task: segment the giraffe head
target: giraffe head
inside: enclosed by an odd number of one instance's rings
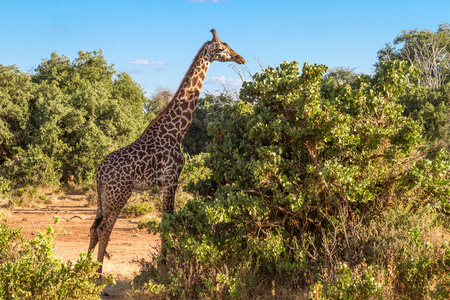
[[[245,59],[228,46],[228,44],[220,41],[214,28],[211,31],[213,35],[213,39],[209,42],[208,51],[211,61],[215,61],[216,60],[222,62],[226,62],[230,61],[235,62],[239,64],[245,64]]]

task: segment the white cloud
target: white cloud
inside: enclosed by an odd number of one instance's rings
[[[129,60],[125,62],[128,64],[146,65],[157,66],[165,66],[166,64],[164,62],[160,61],[154,61],[156,60],[149,61],[145,59],[141,60],[142,59],[138,59],[134,60]]]
[[[217,77],[213,77],[205,83],[215,85],[219,84],[226,87],[228,89],[239,89],[242,85],[243,81],[239,78],[226,77],[222,75]]]

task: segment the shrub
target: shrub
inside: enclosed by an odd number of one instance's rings
[[[139,202],[128,204],[123,208],[121,213],[125,215],[127,217],[139,217],[155,211],[155,208],[153,203],[143,201],[145,202]]]
[[[429,205],[433,212],[447,214],[449,207],[449,164],[442,159],[426,161],[419,126],[411,119],[402,116],[403,109],[396,99],[407,85],[407,76],[414,74],[414,68],[407,68],[404,62],[393,61],[381,64],[379,71],[372,77],[361,75],[350,84],[321,79],[327,67],[304,64],[301,74],[296,62],[282,64],[276,68],[268,68],[254,75],[253,82],[245,83],[240,94],[241,101],[226,109],[230,120],[210,124],[209,129],[213,136],[204,165],[211,170],[207,177],[189,185],[189,190],[199,194],[176,213],[165,216],[162,224],[150,226],[150,230],[161,234],[169,272],[150,277],[153,285],[165,285],[164,292],[176,297],[233,298],[262,292],[259,282],[271,282],[278,287],[288,287],[299,290],[315,279],[315,274],[333,271],[330,278],[340,277],[355,280],[361,275],[351,275],[348,271],[361,264],[369,253],[370,245],[363,235],[366,225],[383,217],[383,213],[391,208],[409,204],[418,207]],[[368,278],[362,280],[357,288],[361,295],[379,295],[378,288],[364,288]],[[342,291],[355,288],[343,283],[337,290]],[[340,273],[338,263],[344,263],[349,267]],[[373,276],[377,265],[366,268]],[[333,293],[331,286],[325,290]]]
[[[405,295],[410,299],[415,299],[424,298],[431,294],[432,299],[448,299],[450,295],[450,274],[448,268],[450,261],[450,247],[448,241],[442,243],[440,249],[435,249],[431,243],[424,241],[421,231],[415,228],[408,231],[409,239],[409,245],[403,249],[397,268],[399,275],[397,287]]]
[[[0,174],[0,200],[6,199],[11,193],[11,181],[4,177]]]
[[[335,272],[336,278],[333,282],[325,281],[319,281],[312,286],[308,298],[312,300],[315,299],[319,300],[326,299],[352,299],[356,300],[358,299],[362,300],[369,299],[382,299],[381,295],[382,293],[382,286],[380,282],[377,282],[378,276],[376,268],[362,264],[353,272],[345,263],[339,263]]]
[[[399,98],[400,103],[405,107],[404,114],[405,116],[409,116],[418,122],[423,129],[423,135],[426,140],[432,144],[437,144],[437,150],[442,149],[449,151],[450,147],[450,83],[448,83],[435,88],[423,86],[411,87],[403,94]]]
[[[57,171],[59,164],[45,154],[43,152],[39,147],[33,147],[22,153],[22,154],[4,162],[1,169],[0,174],[14,183],[14,186],[20,188],[26,186],[43,186],[58,185],[60,179]]]
[[[112,277],[108,277],[104,282],[95,283],[99,275],[96,272],[100,264],[93,260],[91,254],[81,253],[79,259],[74,263],[70,261],[63,263],[54,256],[53,241],[55,234],[53,227],[49,226],[46,231],[37,231],[35,239],[29,240],[25,239],[21,234],[21,229],[17,230],[8,228],[6,221],[0,221],[0,299],[99,299],[99,294],[108,282],[114,283]],[[55,226],[58,220],[55,219]]]
[[[24,203],[22,199],[20,198],[10,198],[7,203],[6,206],[8,208],[13,208],[17,206],[19,207],[24,206]]]

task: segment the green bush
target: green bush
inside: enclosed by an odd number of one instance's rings
[[[5,199],[7,198],[11,191],[11,180],[8,179],[2,176],[2,174],[0,174],[0,200]]]
[[[312,286],[308,298],[312,300],[339,299],[354,300],[361,299],[359,300],[372,299],[382,299],[382,286],[380,282],[376,282],[378,278],[377,269],[363,264],[356,269],[360,270],[353,271],[344,263],[339,263],[336,272],[336,279],[332,282],[325,281],[323,282],[319,281]]]
[[[180,175],[179,184],[183,189],[184,191],[196,194],[198,194],[198,190],[193,190],[189,187],[196,183],[200,180],[204,180],[209,176],[211,172],[209,168],[205,166],[205,161],[209,155],[208,153],[200,153],[197,155],[190,155],[184,152],[185,164],[182,171]]]
[[[24,203],[22,199],[20,198],[10,198],[7,203],[6,206],[8,208],[20,207],[24,205]]]
[[[447,83],[436,88],[432,88],[424,86],[411,87],[399,97],[399,101],[405,108],[403,115],[410,117],[418,122],[422,128],[424,138],[431,144],[437,144],[434,154],[441,149],[448,151],[450,150],[450,83]]]
[[[397,267],[399,274],[399,282],[398,286],[409,299],[426,298],[429,294],[434,299],[448,299],[450,295],[450,273],[447,266],[450,262],[450,247],[448,241],[443,242],[440,249],[434,249],[430,242],[424,242],[421,231],[415,228],[408,231],[409,239],[409,246],[404,248],[400,258],[400,262]]]
[[[112,277],[108,277],[104,282],[95,283],[99,275],[96,272],[100,264],[93,260],[91,255],[81,253],[79,259],[74,263],[70,261],[63,263],[54,256],[53,241],[55,234],[53,227],[49,225],[46,231],[37,231],[34,239],[28,240],[21,235],[21,229],[17,230],[8,228],[6,221],[2,220],[0,224],[0,299],[99,299],[99,294],[108,282],[114,283]]]
[[[32,147],[20,155],[4,162],[0,171],[1,175],[13,182],[15,187],[32,186],[40,186],[59,185],[60,177],[58,174],[58,162],[44,154],[42,150],[38,147]]]
[[[153,203],[151,202],[147,202],[143,201],[145,202],[140,202],[132,203],[128,204],[123,208],[121,213],[127,217],[139,217],[155,211],[155,208]]]
[[[332,78],[321,80],[327,68],[323,66],[304,64],[301,74],[296,62],[282,64],[276,68],[269,67],[253,77],[253,82],[244,83],[240,96],[241,101],[226,109],[230,117],[225,123],[217,122],[208,125],[213,138],[208,148],[209,155],[205,159],[205,165],[210,171],[207,177],[189,185],[189,190],[199,194],[176,213],[166,216],[160,225],[151,225],[149,230],[160,233],[165,242],[163,248],[170,271],[166,275],[157,268],[148,273],[153,287],[158,285],[158,290],[176,297],[233,298],[271,291],[271,287],[262,292],[258,282],[274,282],[275,286],[300,290],[325,270],[336,270],[332,277],[355,278],[347,270],[339,276],[339,262],[345,263],[351,270],[370,255],[370,244],[364,236],[366,225],[375,220],[381,220],[384,212],[403,205],[428,206],[436,215],[445,215],[449,213],[450,179],[448,164],[442,156],[434,161],[426,161],[419,126],[412,119],[402,116],[403,109],[397,98],[408,85],[407,77],[415,73],[414,68],[408,68],[404,62],[392,61],[380,64],[379,71],[372,77],[361,75],[349,84],[337,82]],[[362,290],[368,279],[363,279],[358,287],[360,295],[379,295],[379,288]],[[342,291],[355,288],[344,284],[337,288]],[[366,269],[372,275],[377,266]]]

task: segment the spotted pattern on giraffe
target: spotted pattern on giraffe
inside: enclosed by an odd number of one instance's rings
[[[103,263],[104,255],[108,256],[106,250],[111,233],[119,214],[133,192],[141,192],[157,186],[161,187],[163,201],[162,205],[163,219],[165,213],[173,213],[174,209],[175,194],[178,184],[178,179],[185,162],[180,146],[184,136],[191,123],[205,77],[208,69],[213,61],[226,62],[230,61],[245,65],[245,60],[225,43],[221,42],[217,35],[216,31],[212,28],[213,39],[202,46],[195,57],[172,100],[167,105],[150,123],[139,138],[129,145],[109,154],[100,165],[97,171],[97,185],[98,201],[96,217],[90,230],[90,238],[89,251],[92,251],[99,243],[98,261]],[[102,267],[97,271],[101,273]]]

